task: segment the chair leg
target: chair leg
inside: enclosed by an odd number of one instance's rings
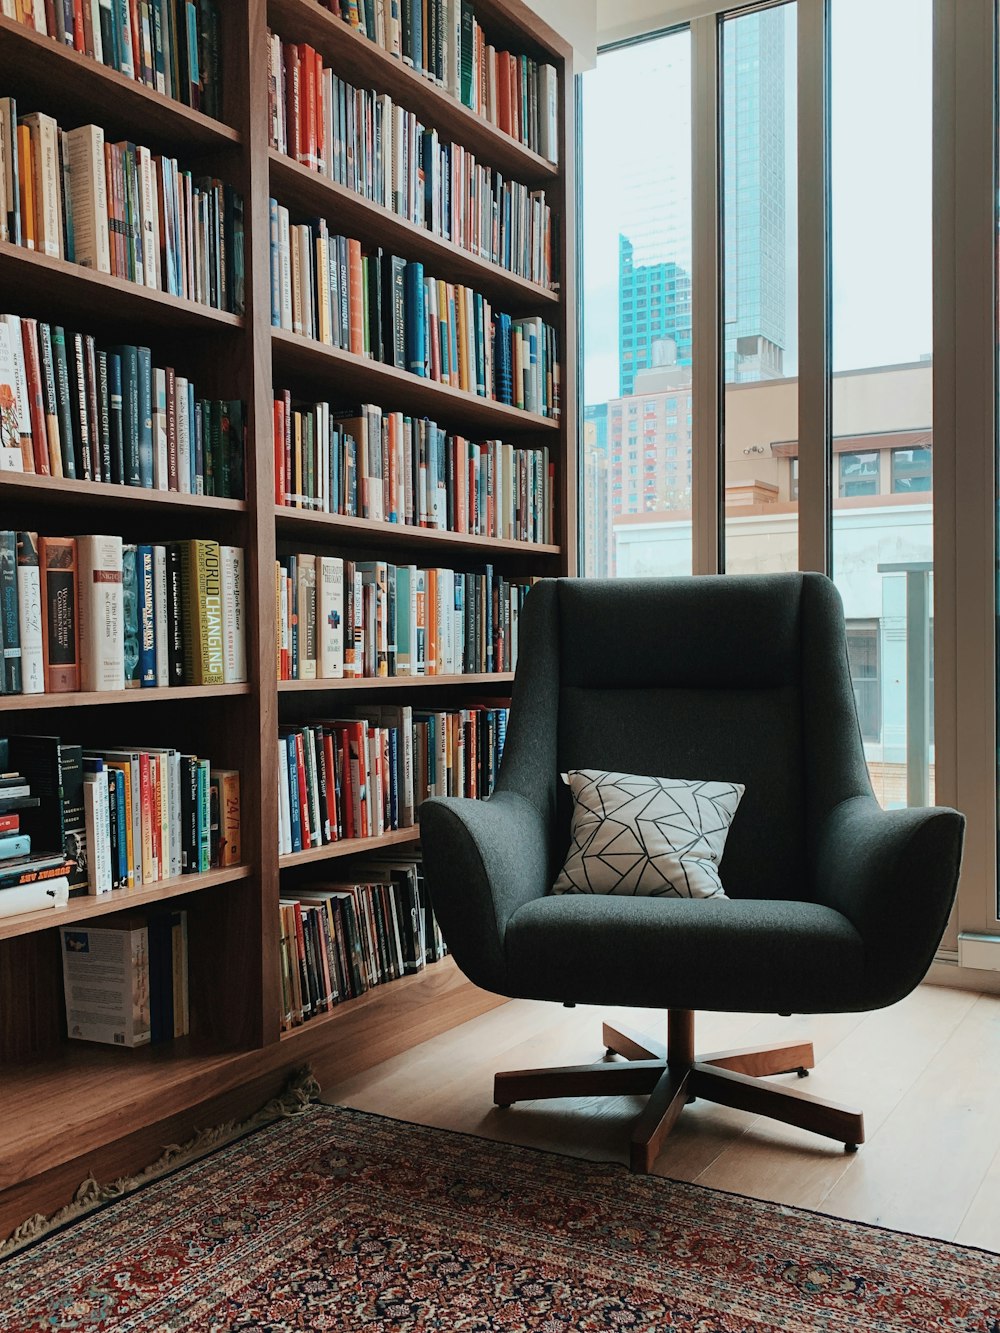
[[[709,1101],[778,1120],[842,1142],[850,1151],[864,1141],[863,1112],[834,1103],[827,1102],[796,1089],[764,1083],[753,1077],[698,1062],[693,1065],[690,1075],[691,1088],[695,1095]]]
[[[797,1072],[802,1076],[815,1065],[814,1053],[812,1041],[761,1047],[737,1049],[715,1052],[698,1057],[698,1063],[755,1077]]]
[[[603,1041],[607,1050],[618,1054],[631,1061],[644,1060],[657,1060],[665,1062],[667,1053],[666,1046],[629,1027],[615,1026],[603,1023]]]
[[[690,1098],[690,1070],[666,1067],[633,1129],[630,1147],[630,1168],[633,1173],[649,1174],[664,1142]]]
[[[494,1084],[494,1101],[498,1106],[505,1107],[519,1101],[552,1098],[591,1096],[647,1095],[656,1087],[665,1066],[658,1059],[623,1063],[602,1062],[590,1065],[496,1073]]]

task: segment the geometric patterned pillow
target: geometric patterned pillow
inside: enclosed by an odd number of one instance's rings
[[[667,779],[585,769],[561,775],[573,793],[571,843],[566,862],[552,890],[554,894],[585,893],[694,898],[726,898],[718,869],[729,828],[746,787],[737,783]]]

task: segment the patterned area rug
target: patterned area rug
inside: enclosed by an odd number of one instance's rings
[[[300,1332],[373,1333],[612,1333],[669,1330],[685,1333],[862,1333],[903,1330],[926,1333],[1000,1333],[1000,1256],[650,1177],[632,1177],[620,1166],[589,1163],[319,1105],[292,1119],[269,1125],[55,1233],[0,1264],[0,1328],[9,1333],[69,1330]]]

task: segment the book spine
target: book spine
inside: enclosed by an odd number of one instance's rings
[[[43,627],[39,558],[37,533],[23,531],[16,534],[17,582],[17,600],[21,655],[22,692],[26,694],[44,693],[45,679],[42,635]]]
[[[168,652],[168,684],[172,686],[182,685],[184,681],[184,651],[183,602],[180,549],[175,542],[166,546],[167,572],[167,630]]]
[[[242,548],[223,545],[220,549],[220,581],[222,602],[223,650],[223,679],[225,683],[238,683],[246,681],[247,675],[245,623],[246,615],[245,556]]]
[[[77,611],[77,547],[75,538],[39,537],[39,548],[43,601],[43,646],[46,676],[46,692],[63,692],[80,690],[79,641]]]
[[[169,662],[169,637],[168,586],[166,548],[158,544],[153,547],[155,629],[155,663],[156,685],[160,687],[166,687],[170,685]]]
[[[139,683],[144,688],[152,688],[157,686],[155,587],[155,560],[153,546],[143,544],[136,547],[138,587],[139,660]]]
[[[82,536],[77,539],[79,571],[79,606],[81,657],[81,688],[86,691],[117,691],[125,688],[124,665],[123,595],[123,542],[118,536]]]
[[[16,534],[10,530],[0,531],[0,652],[0,693],[17,694],[22,693],[22,654],[18,608],[17,551]]]

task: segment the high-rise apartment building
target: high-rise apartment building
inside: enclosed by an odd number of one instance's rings
[[[670,364],[686,366],[691,365],[691,274],[673,259],[637,264],[635,247],[628,237],[622,234],[619,238],[619,393],[624,397],[634,392],[636,374],[642,370]]]

